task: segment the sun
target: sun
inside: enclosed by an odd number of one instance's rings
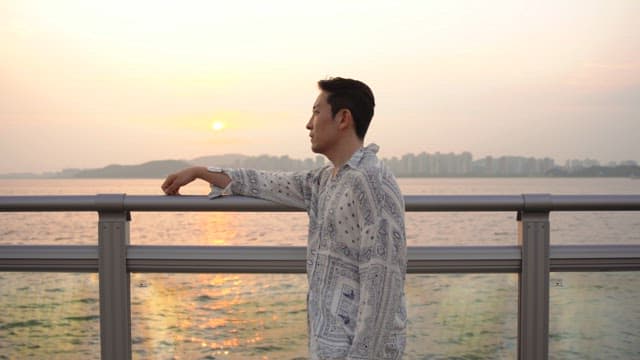
[[[223,122],[219,121],[213,121],[211,124],[211,129],[214,131],[220,131],[225,128],[225,124]]]

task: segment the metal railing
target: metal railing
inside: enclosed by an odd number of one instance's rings
[[[304,273],[306,249],[302,247],[254,247],[146,246],[129,244],[130,211],[227,211],[276,212],[301,210],[257,199],[231,196],[212,201],[202,196],[167,197],[163,196],[132,196],[120,194],[90,196],[0,196],[0,212],[63,211],[98,211],[98,246],[0,245],[0,271],[99,272],[101,359],[131,359],[131,317],[130,272],[261,273]],[[570,195],[525,194],[519,195],[443,196],[405,196],[406,211],[439,212],[488,212],[505,211],[517,213],[519,246],[445,247],[409,247],[407,273],[518,273],[519,304],[518,315],[518,358],[524,360],[548,359],[549,311],[549,271],[640,271],[640,245],[590,245],[550,246],[549,213],[553,211],[640,211],[640,195]]]

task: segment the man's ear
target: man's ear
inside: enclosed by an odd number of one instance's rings
[[[341,109],[338,113],[337,115],[339,116],[338,121],[338,126],[341,130],[349,128],[354,126],[353,122],[353,118],[352,114],[349,109]]]

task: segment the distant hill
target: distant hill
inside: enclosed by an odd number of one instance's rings
[[[577,169],[572,171],[567,171],[566,169],[558,168],[554,168],[548,171],[545,175],[559,177],[640,177],[640,166],[622,165],[624,166],[607,167],[599,166],[595,166]]]
[[[0,174],[0,179],[37,179],[42,177],[43,176],[37,174],[31,173],[9,173],[5,174]]]
[[[153,161],[137,165],[110,165],[103,168],[95,169],[82,170],[73,175],[74,178],[164,178],[169,174],[190,166],[189,162],[178,160],[162,160],[158,161]]]
[[[189,162],[194,165],[205,166],[228,167],[234,167],[238,164],[246,160],[249,156],[237,154],[227,154],[223,155],[206,156],[195,158]]]
[[[466,152],[461,154],[422,153],[417,155],[408,153],[401,158],[382,159],[397,177],[510,177],[537,176],[560,177],[625,177],[640,178],[640,168],[635,161],[626,161],[619,165],[613,164],[609,166],[576,166],[554,167],[554,159],[547,158],[541,159],[507,156],[496,158],[489,156],[474,161],[471,153]],[[161,160],[132,165],[110,165],[102,168],[86,169],[69,168],[56,172],[49,172],[37,174],[25,173],[0,174],[0,179],[57,179],[85,178],[163,178],[172,173],[190,166],[209,166],[284,171],[301,171],[324,166],[326,158],[318,155],[314,158],[294,159],[287,156],[273,156],[269,155],[249,156],[238,154],[226,154],[199,157],[192,160]]]

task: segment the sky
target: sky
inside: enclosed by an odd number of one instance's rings
[[[163,1],[95,0],[61,1],[3,0],[0,7],[0,173],[57,171],[66,168],[89,168],[166,159],[191,159],[201,156],[230,153],[284,155],[296,158],[312,157],[306,125],[318,90],[317,80],[338,76],[360,79],[370,85],[376,97],[376,110],[366,141],[379,144],[381,157],[401,156],[406,153],[471,151],[475,157],[510,155],[552,157],[560,164],[569,159],[596,159],[602,162],[640,159],[640,1],[565,0],[561,1],[278,1]]]

